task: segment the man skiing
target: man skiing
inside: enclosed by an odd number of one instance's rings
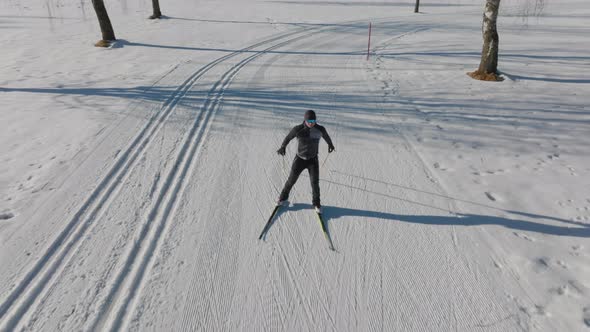
[[[317,213],[321,213],[319,179],[319,170],[318,151],[320,139],[322,136],[328,144],[328,152],[332,153],[335,149],[330,137],[324,127],[316,123],[316,113],[312,110],[307,110],[304,115],[304,119],[303,123],[292,128],[288,135],[284,139],[281,146],[277,151],[278,155],[285,156],[286,151],[286,147],[292,139],[296,137],[298,141],[298,146],[297,153],[293,162],[289,176],[280,195],[277,205],[283,205],[288,198],[290,191],[301,173],[304,169],[308,170],[311,182],[312,190],[312,203]]]

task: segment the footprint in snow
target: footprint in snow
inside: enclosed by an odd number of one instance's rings
[[[568,283],[568,289],[572,290],[574,294],[584,297],[586,297],[587,292],[587,288],[582,284],[576,280],[569,280]]]
[[[488,198],[489,199],[494,202],[498,200],[497,196],[491,192],[485,192],[485,194]]]
[[[519,309],[523,312],[530,316],[535,315],[543,316],[547,316],[547,317],[551,316],[544,306],[540,305],[534,305],[534,307],[530,307],[520,306]]]
[[[0,214],[0,220],[8,220],[14,217],[14,214],[10,212],[3,212],[1,213]]]
[[[535,307],[533,313],[542,316],[551,316],[549,312],[548,312],[544,306],[540,305],[535,305]]]
[[[534,262],[533,270],[538,273],[542,273],[546,271],[550,268],[550,262],[549,258],[546,257],[543,257],[536,259]]]
[[[558,294],[558,295],[565,296],[569,295],[569,289],[568,285],[563,285],[551,290],[554,292]]]
[[[518,237],[525,240],[532,242],[535,242],[535,239],[523,233],[518,232],[514,232],[513,234]]]
[[[573,256],[580,256],[580,252],[583,247],[582,245],[576,245],[572,246],[572,251],[570,251],[570,254]]]
[[[553,292],[561,296],[566,296],[573,297],[582,296],[585,294],[584,293],[581,287],[582,287],[578,282],[574,280],[570,280],[567,284],[565,284],[553,289],[551,289],[551,292]]]

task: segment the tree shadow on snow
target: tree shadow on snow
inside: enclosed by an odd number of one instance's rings
[[[208,23],[218,23],[225,24],[229,23],[234,24],[244,24],[267,25],[290,25],[300,27],[347,27],[358,27],[361,25],[357,23],[319,23],[297,22],[273,21],[269,19],[265,21],[244,21],[234,20],[212,19],[189,18],[187,17],[167,17],[170,19],[186,21],[190,21]],[[366,28],[366,24],[362,24],[362,28]]]
[[[353,49],[336,52],[306,51],[291,51],[271,50],[245,49],[240,49],[218,48],[196,47],[185,46],[167,45],[152,44],[136,42],[132,42],[122,39],[118,39],[116,43],[112,48],[135,47],[170,49],[206,52],[236,53],[250,53],[255,54],[259,53],[270,54],[297,55],[311,55],[334,56],[344,56],[361,55],[365,54],[365,50],[355,50]]]
[[[375,7],[403,7],[413,9],[415,4],[406,2],[387,2],[383,1],[379,2],[351,1],[265,1],[267,2],[284,4],[301,5],[327,6],[366,7],[370,6]],[[442,4],[436,3],[422,3],[422,6],[433,7],[461,7],[474,6],[467,4],[452,4],[446,3]]]

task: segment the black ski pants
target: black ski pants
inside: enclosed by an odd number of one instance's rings
[[[308,170],[311,182],[312,192],[312,203],[315,207],[320,205],[319,171],[319,164],[317,156],[313,158],[306,160],[303,159],[296,155],[292,165],[290,174],[280,195],[279,200],[287,200],[290,192],[293,186],[297,181],[301,173],[304,169]]]

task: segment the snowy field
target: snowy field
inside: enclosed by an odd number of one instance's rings
[[[529,8],[519,0],[503,0],[499,18],[501,83],[475,81],[465,74],[479,65],[483,0],[422,1],[420,14],[413,14],[413,1],[314,1],[310,0],[228,1],[160,0],[165,19],[150,21],[150,0],[105,0],[119,42],[109,49],[92,47],[101,36],[91,2],[84,0],[0,0],[0,308],[0,331],[220,331],[590,331],[590,3],[586,0],[546,0],[540,16],[522,17]],[[322,210],[337,252],[331,251],[311,207],[309,177],[304,173],[292,191],[289,207],[280,212],[263,242],[258,239],[295,157],[296,141],[291,142],[284,158],[274,153],[291,127],[301,122],[304,110],[313,108],[333,139],[337,151],[328,156],[325,142],[320,147]],[[372,26],[371,55],[366,59],[369,22]]]

